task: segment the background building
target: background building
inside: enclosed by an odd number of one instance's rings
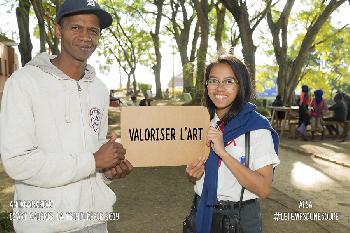
[[[18,57],[18,56],[15,52],[13,46],[17,46],[17,45],[14,41],[9,39],[2,35],[0,35],[0,102],[2,97],[5,82],[10,75],[16,70],[19,68]]]

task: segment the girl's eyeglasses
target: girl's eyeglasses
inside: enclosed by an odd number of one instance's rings
[[[208,89],[214,89],[218,88],[221,83],[225,88],[227,88],[228,89],[234,86],[239,84],[238,81],[238,80],[231,78],[220,81],[220,80],[212,78],[211,78],[206,81],[206,86],[207,84]]]

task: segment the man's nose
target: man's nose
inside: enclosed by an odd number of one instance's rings
[[[90,34],[88,29],[82,29],[79,36],[81,37],[79,38],[83,41],[90,41],[92,40],[92,36]]]

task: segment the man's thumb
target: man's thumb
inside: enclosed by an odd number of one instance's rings
[[[110,142],[115,142],[115,141],[117,138],[116,134],[113,132],[111,133],[111,137],[109,141]]]

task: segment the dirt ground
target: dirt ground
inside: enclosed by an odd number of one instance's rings
[[[313,233],[350,233],[350,185],[349,176],[350,168],[346,168],[324,161],[315,160],[309,156],[301,155],[295,152],[282,149],[280,153],[281,164],[276,172],[272,193],[266,200],[261,201],[264,233],[300,233],[304,232]],[[114,207],[114,211],[120,213],[120,220],[108,222],[108,230],[112,233],[177,233],[182,232],[182,221],[188,213],[192,201],[193,193],[192,185],[185,178],[185,166],[178,167],[167,167],[137,168],[126,178],[112,182],[110,187],[117,195],[117,201]],[[302,212],[340,212],[340,221],[274,221],[274,212],[286,213],[295,211]],[[8,203],[12,198],[14,190],[13,182],[5,173],[0,162],[0,203],[5,210],[10,211]],[[301,175],[302,177],[295,177],[296,168],[310,167],[323,174],[326,178],[321,175],[317,176],[308,183],[302,182],[311,177],[315,177],[315,173],[310,172]],[[118,111],[111,111],[110,129],[118,132],[119,124]],[[299,200],[312,200],[313,209],[299,209]],[[324,181],[320,187],[318,178]]]

